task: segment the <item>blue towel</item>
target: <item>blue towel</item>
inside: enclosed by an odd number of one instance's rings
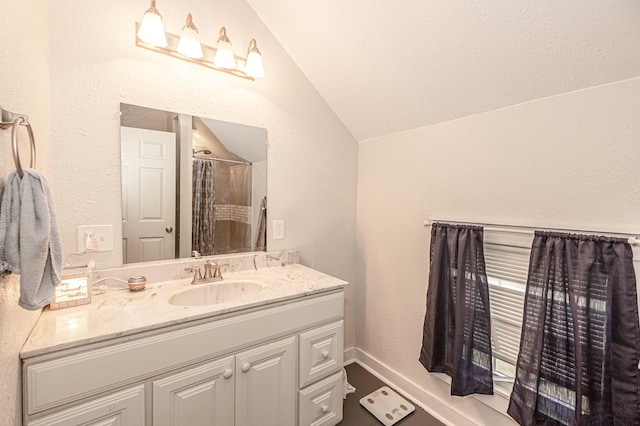
[[[22,179],[14,172],[9,175],[0,207],[0,267],[20,275],[20,294],[19,305],[28,310],[37,310],[53,301],[54,287],[59,284],[63,265],[61,237],[59,232],[48,185],[44,176],[32,169],[25,169]]]

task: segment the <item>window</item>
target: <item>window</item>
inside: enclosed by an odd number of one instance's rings
[[[519,350],[526,285],[531,247],[533,236],[532,232],[518,230],[485,228],[484,239],[484,250],[487,276],[489,287],[491,312],[493,361],[494,379],[498,381],[502,378],[506,381],[512,381],[515,376],[515,367]]]

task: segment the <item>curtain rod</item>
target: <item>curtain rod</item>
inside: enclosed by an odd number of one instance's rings
[[[210,157],[194,155],[192,157],[194,158],[201,159],[218,161],[232,163],[250,165],[252,165],[252,163],[247,161],[242,161],[223,159],[214,157]]]
[[[584,230],[550,227],[514,225],[499,224],[459,221],[449,220],[429,219],[422,224],[427,227],[431,226],[436,222],[456,224],[464,224],[480,226],[489,230],[507,231],[523,233],[528,232],[532,232],[536,230],[544,230],[571,233],[602,234],[619,237],[627,238],[630,245],[640,245],[640,237],[631,233],[613,232],[602,231]]]

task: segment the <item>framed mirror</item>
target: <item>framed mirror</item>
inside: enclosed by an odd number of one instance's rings
[[[267,129],[127,104],[121,104],[121,157],[122,177],[123,263],[141,262],[188,257],[195,251],[204,256],[266,250],[266,215]]]

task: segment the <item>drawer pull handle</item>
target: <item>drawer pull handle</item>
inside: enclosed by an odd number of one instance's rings
[[[325,405],[322,405],[321,410],[322,413],[325,414],[329,411],[329,406]]]
[[[223,374],[223,377],[226,379],[228,379],[232,377],[233,375],[233,370],[231,369],[226,369]]]
[[[321,354],[323,359],[327,359],[329,356],[329,351],[326,350],[321,353],[323,354]]]
[[[241,367],[241,369],[243,373],[247,373],[251,368],[251,364],[249,363],[244,363]]]

